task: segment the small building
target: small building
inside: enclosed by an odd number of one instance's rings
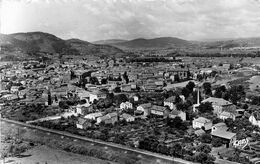
[[[236,119],[236,114],[230,112],[224,111],[220,113],[218,117],[223,120],[228,119],[226,118],[230,118],[234,120]]]
[[[151,107],[151,114],[158,116],[165,117],[167,117],[169,114],[169,112],[166,107],[154,105]]]
[[[106,94],[106,93],[99,91],[93,91],[95,92],[90,92],[89,95],[89,101],[92,102],[95,100],[98,100],[102,98],[105,99],[107,95]]]
[[[124,113],[120,116],[121,121],[122,120],[126,120],[127,122],[131,122],[135,121],[135,117],[131,116],[130,114]]]
[[[199,118],[193,120],[192,125],[194,129],[196,129],[204,127],[206,131],[207,130],[210,130],[212,126],[212,121],[203,117],[199,117]]]
[[[84,118],[79,117],[81,118],[78,118],[78,120],[76,124],[76,127],[80,129],[86,129],[88,127],[93,125],[86,119]]]
[[[76,113],[82,115],[84,115],[86,111],[87,107],[91,106],[89,105],[91,104],[86,103],[81,105],[79,103],[76,107]]]
[[[150,103],[145,103],[147,104],[142,104],[137,107],[137,110],[142,111],[143,111],[143,115],[145,116],[150,115],[151,111],[152,104]]]
[[[172,96],[170,97],[165,100],[164,101],[164,106],[170,106],[168,107],[172,110],[176,110],[176,105],[175,107],[176,100],[176,96]]]
[[[171,111],[169,114],[169,118],[172,118],[179,117],[184,121],[186,121],[186,113],[182,111],[174,110],[175,111]]]
[[[258,112],[254,112],[250,115],[249,120],[252,124],[253,125],[260,127],[260,113]]]
[[[104,122],[106,124],[115,124],[118,120],[118,116],[116,112],[112,112],[114,113],[108,113],[107,115],[100,117],[97,118],[97,124],[102,123],[100,122]]]
[[[96,119],[103,116],[103,113],[101,112],[97,112],[95,113],[91,113],[84,116],[85,119],[94,120],[98,120]]]
[[[234,111],[236,110],[236,106],[232,104],[232,103],[221,98],[210,97],[202,101],[202,103],[208,102],[212,103],[212,106],[214,109],[213,113],[218,115],[224,111],[229,111],[233,110]]]
[[[229,132],[225,130],[221,129],[214,129],[211,133],[211,135],[212,137],[216,137],[222,139],[223,143],[226,144],[227,149],[228,148],[233,145],[233,144],[236,140],[236,133]]]
[[[123,102],[120,104],[120,108],[121,110],[126,109],[132,109],[133,107],[132,103],[127,101],[128,102]]]

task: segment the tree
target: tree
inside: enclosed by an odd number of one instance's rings
[[[107,80],[108,79],[105,78],[101,79],[101,84],[107,84]]]
[[[203,86],[204,92],[205,94],[211,96],[212,95],[211,88],[211,84],[209,82],[205,82],[204,84],[203,82]]]
[[[97,77],[90,77],[90,83],[95,85],[99,85],[99,81],[98,81]]]
[[[230,128],[234,126],[234,122],[233,119],[229,118],[228,118],[226,119],[225,120],[225,124],[228,125],[226,126]]]
[[[180,82],[180,78],[178,74],[175,74],[174,77],[174,81],[176,82]]]
[[[220,138],[214,137],[213,136],[211,143],[213,147],[218,147],[222,145],[222,140]]]
[[[180,117],[174,117],[176,118],[171,119],[173,118],[168,118],[167,121],[167,125],[173,128],[179,129],[182,130],[186,130],[187,129],[187,125],[185,124],[184,123]]]
[[[180,102],[176,104],[176,109],[180,111],[188,111],[189,109],[188,110],[189,106],[186,102],[184,103]]]
[[[199,152],[202,152],[207,154],[211,152],[211,147],[209,145],[205,144],[201,144],[195,149]]]
[[[48,105],[51,105],[52,104],[51,93],[49,89],[48,94]]]
[[[116,89],[115,87],[113,91],[116,93],[117,93],[121,92],[121,88],[117,86]]]
[[[245,97],[245,93],[244,88],[242,85],[237,85],[239,86],[231,86],[231,87],[228,92],[230,96],[230,100],[231,100],[233,104],[237,104],[238,101]]]
[[[124,80],[125,79],[127,85],[129,82],[129,80],[126,70],[123,75]]]
[[[182,92],[182,96],[183,94],[185,98],[188,98],[191,92],[190,91],[190,90],[185,87],[184,87],[181,92]]]
[[[211,135],[207,133],[205,133],[200,136],[200,141],[203,143],[211,143],[212,139],[211,140]]]
[[[194,86],[195,88],[195,83],[191,81],[186,85],[186,88],[191,92],[189,93],[193,92]]]
[[[198,111],[201,113],[212,113],[214,109],[212,106],[213,105],[209,102],[204,102],[206,103],[201,103],[198,108]]]

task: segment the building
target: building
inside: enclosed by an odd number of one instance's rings
[[[120,104],[120,108],[121,110],[126,109],[132,109],[133,107],[132,103],[128,102],[123,102]]]
[[[79,103],[76,107],[76,113],[82,115],[84,115],[86,111],[87,107],[91,106],[89,105],[91,104],[86,103],[81,105]]]
[[[210,130],[212,126],[212,124],[211,120],[207,119],[203,117],[199,117],[199,118],[193,120],[192,125],[194,129],[196,129],[204,127],[206,131],[207,130]]]
[[[122,120],[126,120],[127,122],[131,122],[135,121],[135,117],[131,116],[130,114],[124,113],[120,116],[121,121]]]
[[[188,79],[189,77],[189,70],[185,68],[181,69],[182,68],[177,68],[175,69],[167,70],[167,74],[168,72],[170,77],[171,76],[178,75],[179,79],[183,80],[184,79]]]
[[[230,118],[234,120],[236,119],[236,114],[234,113],[229,112],[225,111],[224,111],[218,115],[219,118],[223,120],[228,119],[226,118]]]
[[[258,112],[254,112],[250,115],[249,120],[252,124],[253,125],[260,127],[260,113]]]
[[[93,91],[95,92],[90,92],[89,95],[89,101],[92,102],[95,100],[98,100],[102,98],[105,99],[107,95],[106,94],[106,93],[99,91]]]
[[[236,110],[236,106],[232,104],[232,103],[221,98],[210,97],[202,101],[202,103],[208,102],[212,103],[212,106],[214,109],[213,113],[218,115],[224,111],[233,111],[231,110],[235,111]]]
[[[80,129],[86,129],[88,127],[93,125],[86,119],[84,118],[79,117],[81,118],[78,118],[78,120],[76,124],[76,127]]]
[[[102,123],[100,122],[104,122],[106,124],[115,124],[118,120],[118,116],[116,112],[112,112],[114,113],[108,113],[107,115],[100,117],[97,118],[97,124]]]
[[[150,103],[145,103],[147,104],[142,104],[137,107],[138,112],[139,111],[142,111],[144,116],[150,115],[151,111],[152,104]]]
[[[166,107],[154,105],[151,107],[151,114],[162,117],[167,117],[169,114],[169,112]]]
[[[101,112],[97,112],[95,113],[91,113],[84,116],[85,119],[94,120],[98,120],[96,119],[103,116],[103,113]]]
[[[170,97],[165,100],[164,101],[164,106],[170,106],[168,107],[172,110],[176,110],[176,105],[175,107],[176,100],[176,96],[172,96]]]
[[[227,149],[228,148],[233,145],[233,144],[236,140],[236,133],[229,132],[222,128],[218,128],[214,127],[215,128],[212,128],[211,136],[214,137],[216,137],[222,139],[222,141],[225,145],[226,144]]]
[[[171,111],[169,114],[169,118],[173,118],[172,119],[176,117],[180,117],[183,121],[186,121],[186,113],[182,111],[174,110],[175,111]]]

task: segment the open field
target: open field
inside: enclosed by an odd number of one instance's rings
[[[37,146],[31,149],[30,149],[21,155],[27,156],[22,158],[16,157],[5,158],[6,163],[11,164],[17,164],[15,163],[24,164],[37,164],[35,163],[43,164],[47,164],[45,163],[52,164],[80,164],[84,163],[89,164],[114,164],[114,162],[110,162],[87,156],[80,155],[60,150],[54,149],[44,145],[40,145],[42,146]]]
[[[115,161],[121,163],[137,163],[135,162],[142,164],[150,163],[154,164],[165,163],[165,164],[170,163],[178,163],[176,162],[171,162],[151,156],[137,153],[111,147],[102,145],[102,144],[88,142],[81,140],[70,138],[65,136],[61,136],[56,134],[51,133],[47,133],[43,131],[38,130],[20,126],[14,124],[10,124],[4,121],[4,125],[10,125],[8,126],[3,126],[1,127],[2,131],[10,132],[15,133],[25,140],[32,141],[40,143],[45,142],[46,145],[55,148],[58,146],[56,145],[62,145],[67,143],[71,144],[72,143],[76,146],[81,146],[86,147],[89,149],[95,149],[99,151],[101,153],[108,155],[108,156],[104,157],[110,160],[112,160],[109,158],[113,158],[112,162],[113,161]],[[130,161],[126,159],[131,159],[131,161]]]

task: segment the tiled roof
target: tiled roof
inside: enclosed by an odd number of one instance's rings
[[[217,131],[212,131],[211,134],[213,136],[215,136],[226,139],[230,139],[234,137],[236,134],[236,133],[229,132],[224,130],[215,130]]]
[[[144,104],[139,105],[144,108],[148,108],[152,107],[152,104],[151,103],[148,103]]]
[[[196,119],[193,121],[204,123],[212,122],[210,120],[203,117],[200,117]]]
[[[176,100],[176,96],[172,96],[168,98],[164,101],[167,102],[175,102]]]
[[[165,111],[166,109],[166,107],[161,106],[153,105],[151,109],[154,110],[161,111]]]
[[[224,106],[227,105],[232,105],[232,103],[221,98],[210,97],[202,101],[203,103],[207,102],[211,102],[213,106],[214,105]]]

